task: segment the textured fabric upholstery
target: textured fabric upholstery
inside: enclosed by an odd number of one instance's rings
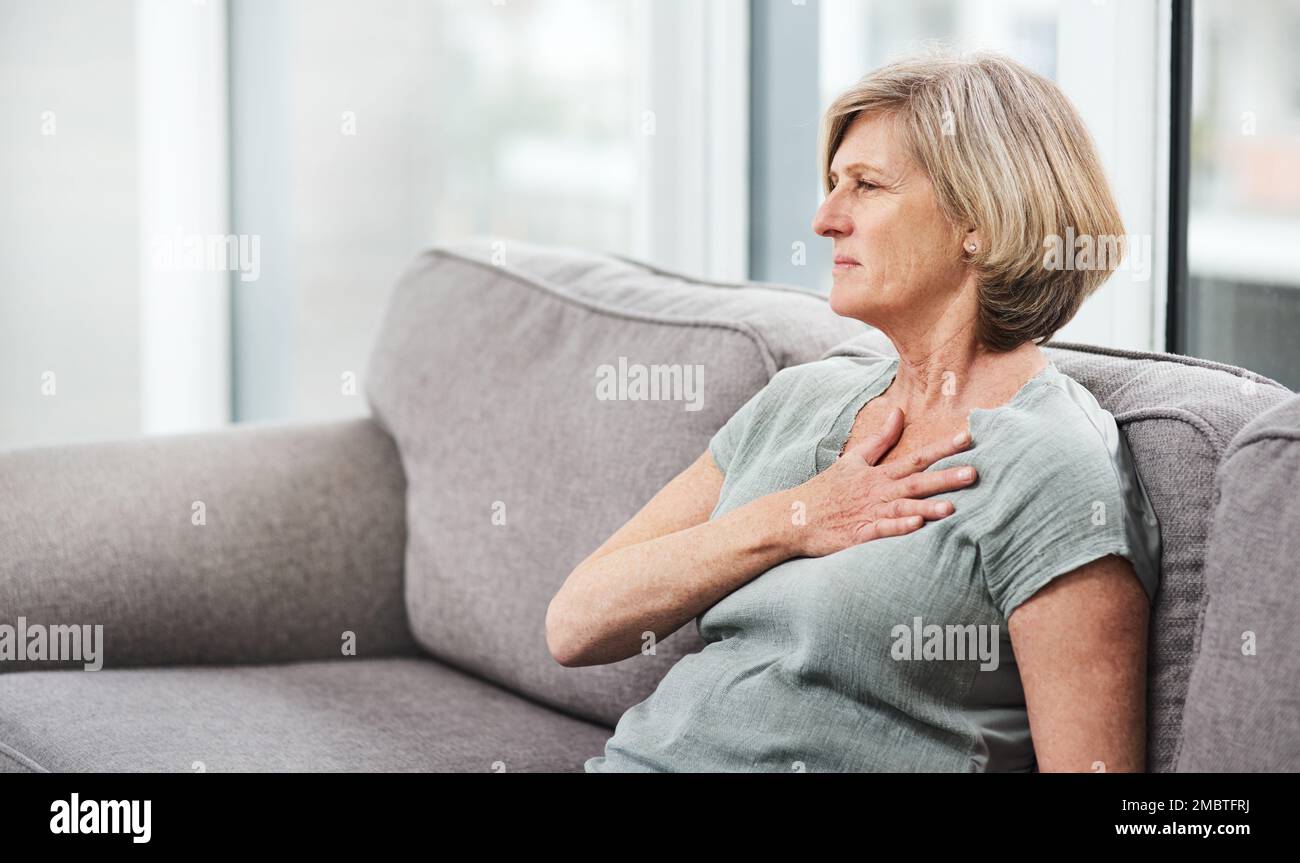
[[[1179,761],[1179,771],[1212,772],[1300,772],[1300,651],[1295,648],[1300,626],[1300,474],[1300,397],[1294,397],[1255,418],[1235,437],[1218,469],[1205,578],[1207,601],[1184,715],[1184,740]]]

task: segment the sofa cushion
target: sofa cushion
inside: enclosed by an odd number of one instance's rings
[[[584,759],[600,752],[609,733],[605,727],[569,717],[426,658],[359,659],[355,658],[261,666],[218,666],[153,669],[24,672],[0,675],[0,772],[141,772],[312,771],[581,772]]]
[[[1182,734],[1183,711],[1197,645],[1198,622],[1204,602],[1204,568],[1215,472],[1231,440],[1249,420],[1290,397],[1290,391],[1277,382],[1238,367],[1179,355],[1122,350],[1055,341],[1043,345],[1047,354],[1061,371],[1085,386],[1116,419],[1127,440],[1137,469],[1160,522],[1162,543],[1161,584],[1153,610],[1151,647],[1148,665],[1148,768],[1155,772],[1175,771]],[[872,329],[828,350],[825,355],[897,355],[892,343],[880,332]]]
[[[722,284],[687,278],[613,256],[482,239],[429,251],[414,262],[396,286],[366,375],[366,391],[375,416],[396,440],[408,483],[406,573],[407,610],[415,638],[434,656],[538,700],[612,726],[627,708],[645,699],[677,659],[704,646],[691,623],[647,652],[611,665],[571,669],[557,664],[546,646],[545,620],[548,604],[572,569],[639,510],[659,489],[703,453],[716,430],[781,368],[816,359],[826,348],[864,329],[864,324],[833,314],[822,296],[783,286]],[[659,364],[680,375],[649,398],[627,388],[635,372]]]
[[[1214,511],[1205,570],[1206,604],[1198,651],[1187,696],[1179,770],[1201,772],[1299,772],[1300,763],[1300,653],[1294,640],[1300,631],[1300,496],[1295,491],[1300,472],[1300,397],[1294,397],[1255,418],[1235,437],[1218,469]]]

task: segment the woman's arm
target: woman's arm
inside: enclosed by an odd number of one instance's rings
[[[546,625],[548,648],[561,665],[580,666],[616,662],[638,654],[647,630],[661,640],[759,574],[792,557],[826,555],[855,544],[918,530],[927,519],[941,519],[954,511],[950,502],[918,499],[974,483],[976,471],[962,477],[960,468],[926,472],[932,462],[965,449],[970,439],[943,441],[909,461],[874,466],[900,436],[904,419],[899,411],[876,433],[805,484],[758,498],[710,521],[724,478],[707,449],[695,462],[661,489],[632,519],[572,571],[547,608]],[[806,518],[792,519],[795,503]]]
[[[1129,560],[1109,554],[1052,581],[1015,609],[1007,622],[1025,694],[1032,737],[1040,772],[1142,772],[1145,768],[1146,713],[1145,702],[1149,602]]]
[[[706,608],[763,571],[792,556],[789,540],[782,530],[776,495],[760,498],[710,523],[708,519],[718,500],[724,477],[707,450],[689,467],[672,480],[631,519],[574,570],[549,605],[546,620],[548,646],[556,660],[567,667],[616,662],[639,653],[644,631],[655,632],[656,641],[667,637]]]

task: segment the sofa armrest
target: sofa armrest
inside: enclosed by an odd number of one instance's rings
[[[405,478],[394,442],[371,418],[333,422],[248,424],[217,431],[0,452],[0,657],[7,632],[11,649],[26,626],[28,658],[0,658],[0,672],[87,667],[88,662],[31,659],[33,632],[58,626],[102,626],[102,667],[290,661],[341,657],[345,632],[353,632],[358,656],[419,654],[407,622],[404,600]]]
[[[1300,499],[1294,489],[1300,470],[1300,396],[1294,396],[1254,418],[1230,443],[1215,475],[1213,512],[1205,563],[1205,600],[1199,617],[1195,659],[1184,704],[1183,732],[1177,763],[1178,772],[1243,773],[1300,771],[1300,649],[1295,642],[1300,626],[1300,532]]]

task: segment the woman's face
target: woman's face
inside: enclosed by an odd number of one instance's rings
[[[833,239],[835,260],[830,305],[838,315],[855,318],[885,331],[892,339],[905,338],[911,328],[928,328],[939,316],[954,312],[968,268],[962,259],[962,244],[978,237],[952,225],[941,213],[929,178],[906,154],[892,114],[862,115],[851,124],[833,158],[831,168],[832,188],[813,219],[815,233]]]

